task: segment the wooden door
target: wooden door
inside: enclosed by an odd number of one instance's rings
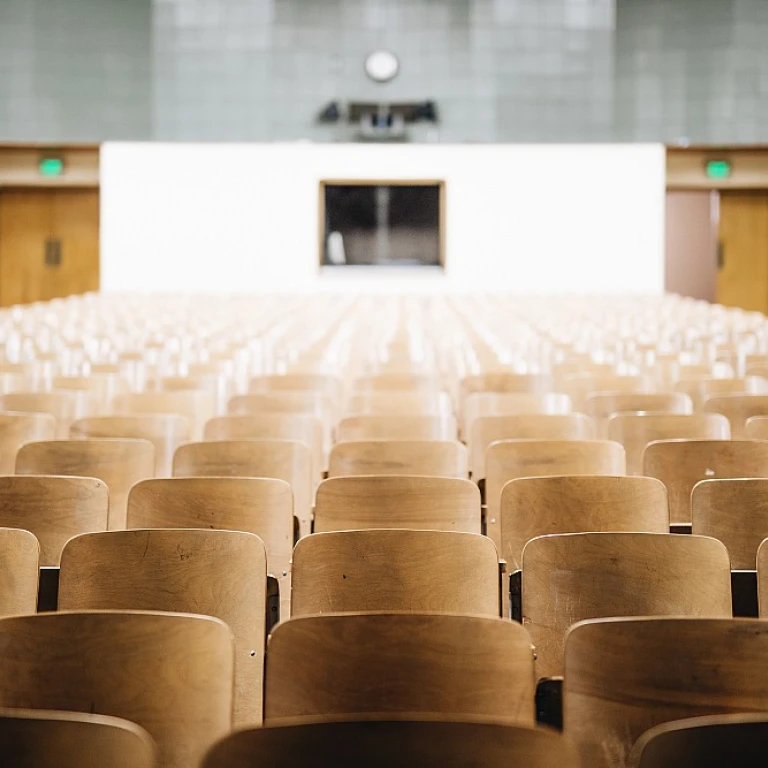
[[[723,191],[720,197],[719,245],[720,253],[717,281],[717,302],[729,306],[768,313],[768,191]]]
[[[3,190],[0,194],[0,306],[39,301],[97,290],[99,286],[99,202],[98,189],[20,189],[16,190]]]

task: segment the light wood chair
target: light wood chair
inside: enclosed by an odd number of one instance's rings
[[[226,738],[209,751],[202,768],[254,768],[258,766],[279,766],[294,768],[311,765],[364,765],[368,768],[391,768],[394,764],[406,768],[434,766],[501,768],[517,765],[529,768],[580,768],[575,747],[563,736],[552,731],[455,718],[426,720],[423,714],[398,721],[390,714],[385,720],[362,720],[282,725],[239,731]]]
[[[50,382],[50,388],[55,391],[78,390],[87,392],[90,405],[89,409],[92,414],[107,413],[111,412],[114,399],[117,395],[128,391],[128,382],[118,375],[111,373],[90,372],[88,376],[54,376]]]
[[[16,474],[53,475],[63,475],[98,478],[106,484],[109,492],[109,530],[121,530],[125,528],[127,494],[132,486],[141,480],[153,477],[155,469],[155,457],[154,446],[148,440],[124,439],[93,439],[89,440],[62,440],[28,443],[19,450],[16,465]]]
[[[500,607],[498,553],[490,540],[477,534],[436,531],[379,529],[375,530],[353,530],[315,534],[301,540],[296,546],[293,559],[292,616],[367,611],[397,611],[499,616]]]
[[[649,377],[641,374],[624,375],[614,373],[610,374],[594,373],[579,373],[564,378],[558,388],[571,398],[574,410],[581,412],[585,411],[588,399],[594,395],[606,393],[646,393],[654,391],[654,384]]]
[[[757,416],[768,416],[768,395],[728,394],[730,395],[718,395],[707,398],[703,405],[703,411],[722,414],[729,419],[731,435],[734,439],[743,439],[751,437],[746,432],[746,425],[749,418]]]
[[[14,474],[16,458],[19,449],[22,445],[28,442],[52,440],[56,437],[56,419],[52,414],[46,413],[22,412],[12,412],[6,411],[0,413],[0,474]]]
[[[354,529],[389,528],[449,531],[481,534],[481,515],[480,494],[476,485],[465,479],[399,475],[395,476],[371,476],[339,477],[326,480],[319,486],[316,498],[314,532],[340,531]]]
[[[171,476],[173,454],[178,446],[191,439],[190,427],[186,418],[177,414],[145,414],[141,415],[111,416],[92,417],[76,421],[71,425],[69,438],[74,439],[117,438],[148,439],[155,447],[156,464],[155,469],[155,477],[167,477]]]
[[[203,438],[207,441],[277,440],[288,440],[304,443],[312,452],[312,471],[315,484],[321,480],[326,467],[324,444],[324,430],[322,420],[310,414],[292,413],[261,413],[263,414],[235,415],[217,417],[208,421],[205,426]]]
[[[48,392],[21,392],[5,394],[0,396],[0,410],[4,411],[49,414],[54,417],[56,425],[56,438],[67,438],[71,422],[88,415],[90,405],[88,392],[76,390],[64,390]]]
[[[183,416],[189,423],[193,439],[201,439],[203,431],[203,427],[214,414],[215,410],[215,397],[209,392],[198,390],[179,390],[177,391],[145,392],[136,392],[117,395],[114,400],[114,408],[115,414],[123,415],[136,414],[175,414]]]
[[[566,414],[571,412],[572,408],[570,399],[567,395],[559,393],[501,392],[476,392],[467,396],[464,401],[463,410],[462,435],[466,437],[471,434],[472,426],[477,418],[488,416],[531,415],[538,414]]]
[[[352,389],[356,392],[367,393],[388,392],[400,392],[426,394],[431,394],[440,390],[440,382],[437,376],[412,373],[396,373],[381,373],[373,375],[357,377],[352,384]]]
[[[703,480],[694,486],[691,495],[692,529],[693,534],[713,537],[723,542],[728,550],[733,570],[755,570],[757,551],[761,543],[768,535],[768,479],[733,479]]]
[[[40,567],[58,566],[63,545],[72,537],[82,533],[106,531],[108,527],[109,496],[106,484],[97,478],[61,476],[10,475],[0,477],[0,526],[23,529],[32,533],[38,541],[40,548]]]
[[[768,440],[768,416],[751,416],[746,422],[744,432],[746,439],[761,440]]]
[[[315,716],[333,717],[393,713],[429,713],[493,718],[510,724],[533,725],[533,650],[528,636],[522,625],[498,618],[441,614],[369,613],[302,617],[279,623],[271,635],[266,668],[265,703],[265,722],[272,725],[288,718]]]
[[[467,460],[467,451],[464,445],[456,441],[414,441],[398,440],[394,441],[379,440],[337,443],[330,451],[328,477],[335,477],[361,475],[393,475],[397,474],[422,475],[441,477],[467,478],[468,473]]]
[[[629,768],[679,768],[684,765],[699,768],[716,768],[736,764],[741,768],[762,768],[765,764],[765,748],[768,741],[768,714],[736,714],[732,715],[715,715],[689,718],[661,724],[645,732],[635,744],[628,758]]]
[[[59,588],[59,609],[75,611],[92,610],[141,610],[204,614],[221,619],[233,632],[235,643],[235,666],[234,725],[261,723],[263,710],[262,696],[264,653],[266,638],[266,551],[262,540],[248,532],[174,528],[170,529],[143,529],[81,535],[69,541],[62,552]]]
[[[560,475],[625,475],[625,455],[623,447],[617,443],[608,441],[534,440],[511,440],[493,443],[488,449],[486,456],[485,498],[487,507],[486,516],[486,533],[494,541],[498,550],[502,552],[501,515],[501,499],[503,487],[511,480],[524,477]]]
[[[13,616],[34,613],[37,609],[40,547],[35,536],[28,531],[15,528],[0,528],[0,617]]]
[[[758,549],[756,560],[758,583],[758,594],[759,616],[764,619],[768,617],[768,546],[765,545],[768,538],[761,543]]]
[[[545,393],[554,391],[551,376],[536,374],[524,374],[501,371],[488,372],[464,377],[460,383],[460,388],[462,407],[466,397],[474,392],[516,392]]]
[[[714,413],[700,413],[687,415],[663,413],[619,413],[610,417],[608,425],[608,438],[624,445],[627,457],[627,473],[631,475],[643,475],[643,452],[649,443],[660,440],[679,439],[728,440],[731,435],[727,417]]]
[[[233,679],[233,649],[230,629],[220,620],[196,615],[109,611],[111,612],[49,613],[0,619],[0,642],[5,651],[0,658],[0,707],[58,710],[122,717],[146,729],[158,746],[158,768],[188,768],[199,763],[208,748],[231,730]]]
[[[293,496],[294,514],[298,518],[301,535],[307,535],[311,532],[313,495],[311,450],[301,442],[273,440],[246,440],[242,441],[210,441],[186,444],[179,447],[174,456],[173,477],[232,477],[273,478],[285,481],[290,485]]]
[[[377,391],[357,392],[351,395],[347,401],[345,410],[347,415],[428,415],[435,416],[452,414],[452,407],[450,399],[446,392],[430,392],[391,390]]]
[[[319,391],[325,393],[331,398],[334,408],[338,406],[342,393],[342,382],[337,377],[319,373],[286,373],[261,376],[252,378],[249,383],[249,392],[254,393],[268,391],[300,390]]]
[[[291,560],[293,548],[294,526],[293,498],[290,486],[287,482],[273,478],[211,477],[186,477],[182,478],[147,480],[137,484],[130,490],[127,506],[127,528],[190,528],[241,531],[257,535],[265,544],[267,555],[267,569],[278,581],[281,600],[281,617],[287,617],[290,609]]]
[[[360,415],[343,418],[337,428],[337,442],[385,440],[391,441],[402,440],[455,440],[457,435],[456,419],[452,416],[442,415],[437,416],[423,415]]]
[[[500,504],[501,556],[508,564],[508,570],[520,568],[523,549],[532,538],[553,534],[600,532],[626,532],[669,533],[669,513],[666,489],[661,482],[652,478],[619,476],[567,475],[569,476],[525,477],[512,480],[503,486]]]
[[[760,712],[768,712],[768,622],[751,619],[633,618],[585,621],[574,626],[566,637],[563,701],[564,731],[579,747],[583,765],[598,768],[621,768],[626,765],[632,744],[648,729],[663,723],[701,715]]]
[[[661,480],[668,489],[671,523],[691,523],[691,493],[696,483],[702,480],[721,478],[733,478],[768,477],[768,442],[762,441],[690,440],[670,440],[651,443],[644,452],[643,474]]]
[[[589,396],[586,400],[585,407],[585,413],[595,420],[600,437],[607,438],[609,418],[615,414],[629,412],[642,412],[680,414],[693,414],[693,404],[691,398],[684,393],[601,393]]]
[[[537,675],[545,677],[562,675],[565,635],[570,626],[581,620],[617,616],[683,616],[723,618],[732,616],[730,564],[727,551],[721,542],[707,537],[649,533],[602,532],[552,535],[535,538],[526,544],[522,556],[522,595],[523,623],[529,631],[537,653]]]
[[[477,481],[486,477],[486,469],[485,458],[488,447],[495,442],[505,440],[537,439],[542,440],[593,440],[596,434],[594,422],[582,413],[570,413],[568,414],[542,414],[482,417],[475,419],[469,439],[470,472],[473,479]]]
[[[123,719],[101,715],[56,711],[43,711],[16,709],[0,709],[0,753],[7,765],[16,768],[43,768],[50,766],[65,768],[156,768],[156,746],[147,732],[136,724]]]
[[[699,377],[684,378],[677,382],[674,387],[675,391],[684,392],[690,396],[693,402],[695,410],[700,410],[708,398],[718,395],[733,394],[768,394],[768,379],[756,376],[749,376],[741,378],[727,378]]]

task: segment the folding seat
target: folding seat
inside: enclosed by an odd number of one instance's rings
[[[119,415],[138,414],[176,414],[185,417],[189,423],[193,440],[202,438],[203,425],[213,416],[215,409],[215,400],[213,395],[208,392],[200,390],[180,390],[164,392],[137,392],[122,394],[115,397],[114,402],[114,412]]]
[[[654,384],[647,375],[639,374],[624,375],[614,373],[610,374],[592,373],[587,372],[572,375],[565,378],[558,388],[570,397],[575,411],[584,412],[589,398],[597,394],[610,393],[648,393],[654,391]]]
[[[373,393],[384,392],[389,393],[398,392],[428,394],[439,392],[441,388],[439,378],[433,375],[404,372],[392,372],[359,377],[352,382],[352,390],[357,393]]]
[[[570,413],[572,409],[570,399],[567,395],[558,393],[501,392],[476,392],[467,396],[464,401],[463,410],[462,435],[466,438],[471,434],[473,423],[478,418],[488,416],[531,415],[540,414],[565,414]]]
[[[72,422],[88,415],[91,405],[88,391],[63,390],[52,392],[18,392],[0,395],[0,410],[4,411],[51,414],[55,418],[56,428],[56,437],[64,439],[68,436],[69,428]]]
[[[155,476],[155,447],[147,440],[129,439],[92,439],[87,440],[62,440],[28,443],[19,450],[16,465],[16,474],[53,475],[63,475],[98,478],[106,484],[109,492],[109,530],[121,530],[125,528],[127,494],[136,482]]]
[[[748,419],[757,416],[768,416],[768,395],[746,394],[728,394],[709,397],[705,400],[702,410],[706,412],[710,412],[722,414],[729,420],[731,435],[734,439],[744,439],[750,437],[746,433],[746,424]]]
[[[464,445],[456,441],[374,440],[336,443],[330,452],[328,474],[330,478],[357,475],[423,475],[441,477],[467,478],[468,473],[467,460],[467,451]]]
[[[684,392],[690,396],[697,411],[702,409],[707,399],[717,395],[734,394],[768,394],[768,379],[756,376],[749,376],[741,378],[719,378],[702,376],[687,378],[682,378],[674,386],[675,391]]]
[[[23,444],[28,442],[52,440],[56,437],[56,419],[52,414],[46,413],[24,412],[14,412],[6,411],[0,413],[0,474],[14,474],[16,458],[19,449]]]
[[[443,415],[449,415],[453,412],[450,398],[446,392],[427,392],[396,390],[390,390],[381,391],[354,392],[346,402],[345,413],[350,416],[357,415],[428,415],[432,416]]]
[[[452,416],[446,415],[431,416],[427,415],[360,415],[345,417],[340,421],[337,430],[337,442],[384,440],[454,440],[457,435],[456,419]]]
[[[595,420],[599,436],[603,438],[608,437],[608,424],[611,417],[615,414],[628,412],[633,413],[642,412],[678,414],[691,414],[693,410],[693,405],[689,396],[683,393],[601,393],[588,396],[585,405],[585,413]]]

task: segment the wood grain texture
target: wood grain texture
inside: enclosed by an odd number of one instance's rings
[[[502,552],[501,515],[501,502],[502,490],[509,480],[524,477],[562,475],[625,475],[625,454],[622,445],[611,441],[543,440],[511,440],[493,443],[489,448],[486,457],[486,472],[485,497],[487,507],[486,520],[486,533]]]
[[[704,440],[669,440],[651,443],[645,450],[642,474],[662,480],[668,490],[670,509],[670,519],[672,523],[691,523],[691,493],[696,483],[705,479],[730,478],[768,477],[768,441]]]
[[[319,486],[316,498],[314,531],[321,532],[355,529],[388,528],[453,531],[479,534],[481,530],[480,494],[476,485],[465,479],[402,475],[404,476],[366,476],[333,478],[325,481]]]
[[[71,425],[69,437],[73,439],[116,438],[148,439],[154,445],[156,461],[155,477],[167,477],[171,476],[173,454],[178,446],[191,439],[189,422],[185,417],[177,414],[143,414],[145,415],[101,416],[78,420]]]
[[[18,412],[5,411],[0,413],[0,474],[14,474],[16,458],[19,448],[26,442],[53,440],[56,435],[56,419],[51,413]]]
[[[498,553],[490,540],[477,534],[416,530],[351,530],[316,534],[301,540],[295,548],[293,562],[292,616],[369,611],[405,611],[417,613],[445,613],[498,616],[500,603]]]
[[[565,635],[570,626],[582,620],[620,616],[683,616],[721,618],[731,617],[730,565],[727,551],[720,541],[706,537],[673,535],[668,533],[601,533],[552,535],[536,538],[526,544],[522,557],[522,590],[523,624],[528,630],[537,652],[537,674],[544,677],[562,675]]]
[[[753,416],[748,418],[745,427],[745,438],[753,440],[768,440],[768,416]]]
[[[189,421],[193,439],[201,439],[204,425],[213,415],[215,411],[215,398],[211,393],[201,390],[180,390],[176,391],[127,393],[115,396],[114,407],[115,414],[156,414],[161,413],[181,415]]]
[[[3,684],[0,690],[0,707],[65,710],[122,717],[144,727],[158,745],[158,768],[187,768],[197,764],[211,745],[230,731],[233,687],[233,638],[227,626],[219,620],[201,616],[140,612],[58,613],[0,619],[0,641],[4,650],[0,663]]]
[[[66,439],[72,422],[89,414],[90,402],[89,393],[84,391],[70,390],[64,390],[55,392],[21,392],[11,393],[0,396],[0,410],[8,411],[42,413],[53,415],[56,421],[56,437]]]
[[[503,440],[537,439],[542,440],[590,440],[597,436],[593,420],[581,413],[567,414],[540,414],[480,417],[475,420],[469,438],[470,472],[474,480],[486,478],[486,452],[492,443]]]
[[[768,548],[764,540],[759,547],[756,559],[758,582],[758,593],[759,615],[763,619],[768,618]]]
[[[694,534],[713,537],[723,542],[728,550],[733,570],[755,570],[758,547],[768,535],[768,479],[729,479],[707,480],[696,483],[691,494],[692,530]]]
[[[0,527],[0,617],[21,615],[35,613],[37,609],[40,549],[38,542],[33,534],[25,530]]]
[[[622,444],[627,454],[627,473],[631,475],[643,475],[643,452],[648,444],[658,440],[681,439],[726,440],[730,438],[730,428],[727,418],[718,413],[679,414],[661,413],[620,413],[610,417],[608,425],[608,438]]]
[[[443,415],[434,416],[428,415],[397,415],[393,414],[377,415],[366,415],[348,416],[340,421],[337,430],[337,438],[338,442],[385,440],[454,440],[457,436],[456,420],[453,416]]]
[[[722,414],[729,420],[731,435],[734,439],[743,439],[751,437],[746,432],[746,424],[748,419],[755,416],[768,416],[768,395],[747,395],[732,394],[728,395],[718,395],[707,398],[703,405],[703,411]]]
[[[0,751],[6,764],[15,768],[43,768],[49,765],[64,768],[156,768],[156,746],[147,732],[139,726],[124,719],[100,715],[57,711],[6,709],[0,711]]]
[[[278,624],[270,638],[266,671],[265,720],[269,725],[291,717],[425,712],[449,715],[489,716],[511,724],[533,725],[533,653],[529,637],[521,625],[504,619],[431,614],[367,613],[302,617]]]
[[[324,444],[324,429],[322,421],[317,417],[310,414],[294,413],[262,413],[258,414],[221,416],[211,419],[205,424],[204,437],[205,441],[242,440],[288,440],[303,443],[312,451],[312,471],[315,484],[319,482],[326,467]]]
[[[290,486],[286,481],[272,478],[202,477],[145,480],[137,484],[129,492],[126,528],[196,528],[220,530],[243,531],[257,535],[266,546],[268,572],[278,580],[281,599],[281,617],[286,618],[290,610],[291,575],[294,523],[293,498]]]
[[[0,526],[24,529],[34,534],[40,544],[40,566],[58,566],[62,549],[67,541],[74,536],[84,533],[106,531],[108,527],[109,495],[106,484],[97,478],[84,477],[16,475],[0,477]]]
[[[652,478],[619,476],[566,475],[546,477],[525,477],[512,480],[503,486],[500,503],[501,557],[507,561],[509,570],[520,568],[523,548],[534,537],[554,534],[597,532],[628,532],[669,533],[669,515],[667,493],[663,483]]]
[[[184,529],[133,530],[81,535],[69,541],[62,554],[59,587],[59,609],[64,611],[103,610],[134,610],[167,611],[208,615],[221,619],[233,632],[235,644],[235,663],[234,725],[261,723],[264,652],[266,637],[266,552],[263,542],[254,534],[235,531]]]
[[[299,442],[262,440],[247,440],[243,441],[209,441],[179,446],[174,456],[173,473],[175,477],[191,477],[195,476],[271,478],[283,480],[289,484],[293,493],[294,513],[298,518],[302,535],[307,535],[311,532],[313,488],[311,453],[307,446]]]
[[[642,735],[635,744],[628,759],[629,768],[678,768],[682,766],[695,766],[699,768],[719,768],[731,764],[735,758],[741,768],[760,768],[765,765],[765,746],[768,741],[768,715],[716,715],[685,719],[656,726]]]
[[[428,476],[466,479],[468,474],[467,460],[467,451],[464,445],[456,441],[397,441],[375,440],[338,443],[333,446],[329,458],[328,477],[335,477],[361,475],[423,475]]]
[[[529,415],[538,414],[563,414],[570,413],[572,409],[570,398],[566,394],[558,393],[505,392],[473,392],[464,399],[463,409],[462,435],[467,436],[471,434],[473,422],[478,418],[488,416]]]
[[[585,408],[585,413],[594,419],[597,426],[598,434],[603,438],[609,437],[608,430],[608,425],[610,417],[615,414],[625,412],[645,412],[679,414],[691,414],[693,410],[693,404],[691,398],[683,392],[671,393],[604,393],[591,395],[586,399]]]
[[[564,699],[564,733],[576,742],[585,766],[620,768],[626,765],[629,752],[634,742],[647,730],[662,723],[703,715],[760,712],[768,712],[768,622],[740,619],[657,618],[653,619],[610,619],[583,622],[572,628],[566,638]]]
[[[94,439],[90,440],[63,440],[29,443],[21,447],[17,457],[16,474],[63,475],[99,478],[106,484],[109,492],[109,530],[121,530],[125,528],[127,495],[131,487],[137,482],[154,476],[155,464],[154,446],[149,441],[129,439]]]
[[[284,725],[246,730],[233,734],[211,749],[201,768],[255,768],[259,766],[278,768],[312,765],[364,765],[368,768],[390,768],[395,765],[405,768],[422,768],[426,766],[452,766],[456,768],[507,768],[512,765],[530,768],[576,768],[580,765],[575,747],[563,736],[552,731],[459,719],[426,721],[415,715],[407,720],[397,721],[392,716],[384,720]]]

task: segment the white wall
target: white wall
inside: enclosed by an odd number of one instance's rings
[[[101,279],[103,291],[236,293],[330,289],[504,291],[519,293],[659,293],[663,292],[665,159],[662,145],[492,145],[194,144],[142,144],[110,143],[103,145],[101,165],[102,231]],[[443,179],[446,183],[446,266],[445,273],[371,272],[320,271],[318,205],[320,179],[410,179]]]

